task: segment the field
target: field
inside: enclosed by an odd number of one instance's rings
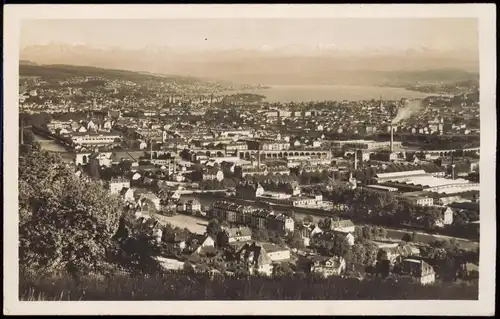
[[[161,215],[152,213],[153,217],[157,218],[160,222],[164,223],[168,223],[174,226],[181,228],[187,228],[193,233],[204,234],[208,221],[203,219],[187,215],[183,215],[179,214],[171,217]]]

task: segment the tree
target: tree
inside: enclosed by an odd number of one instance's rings
[[[366,244],[365,245],[365,264],[367,265],[371,265],[375,263],[379,249],[377,245],[371,242],[370,242]]]
[[[350,254],[351,259],[350,261],[355,263],[364,264],[365,264],[366,254],[366,249],[364,244],[356,243],[351,248],[351,256]]]
[[[286,241],[281,235],[276,232],[270,232],[269,241],[272,243],[282,247],[286,245]]]
[[[349,245],[345,238],[341,235],[336,235],[338,236],[335,236],[331,250],[330,250],[332,255],[337,256],[345,257],[347,253],[350,249]]]
[[[401,240],[407,242],[411,242],[412,240],[410,233],[406,233],[402,236]]]
[[[358,227],[355,227],[354,235],[355,239],[355,241],[360,243],[362,244],[366,242],[367,241],[365,237],[363,236],[363,232],[362,228]]]
[[[222,229],[221,224],[218,219],[211,219],[207,225],[206,229],[206,233],[214,238],[217,238],[217,236]]]
[[[134,274],[152,273],[158,273],[161,269],[161,265],[152,257],[160,253],[160,245],[146,236],[139,233],[129,237],[117,245],[110,257],[114,264],[119,266],[122,269],[130,272]]]
[[[163,227],[162,232],[162,241],[165,242],[172,241],[175,237],[176,232],[175,231],[173,227],[169,224],[167,224]]]
[[[270,238],[270,236],[267,230],[265,229],[260,229],[260,228],[253,232],[252,231],[252,236],[255,240],[268,242]]]
[[[194,270],[193,266],[188,262],[186,261],[183,266],[183,270],[189,272],[193,272]]]
[[[304,248],[304,241],[300,233],[296,231],[292,233],[287,234],[286,242],[291,248],[295,248],[299,249]]]
[[[375,267],[376,269],[377,274],[378,274],[385,278],[386,277],[388,277],[390,273],[390,261],[386,259],[382,259],[378,261]]]
[[[276,277],[285,276],[292,274],[293,272],[291,268],[289,263],[285,262],[281,263],[275,264],[274,263],[272,271],[272,275]]]
[[[388,260],[388,255],[386,250],[382,249],[380,249],[377,254],[377,258],[376,256],[377,261],[386,260]]]
[[[66,270],[73,274],[94,271],[100,271],[108,266],[108,255],[113,246],[112,238],[118,228],[120,218],[123,212],[121,204],[117,197],[110,196],[108,191],[100,184],[92,181],[80,180],[74,175],[72,169],[58,155],[46,152],[30,151],[19,156],[19,236],[20,244],[19,253],[20,265],[38,271]]]
[[[304,217],[303,221],[307,223],[312,223],[314,220],[312,216],[310,215],[308,215]]]
[[[380,238],[386,238],[387,236],[387,230],[385,228],[379,227],[377,229],[377,236]]]
[[[367,225],[362,227],[362,237],[367,240],[369,240],[373,238],[373,234],[372,227]]]
[[[410,233],[405,233],[402,238],[403,241],[408,242],[414,242],[416,238],[416,233],[414,232]]]

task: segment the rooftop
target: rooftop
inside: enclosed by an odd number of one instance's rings
[[[252,232],[250,228],[248,227],[242,227],[238,228],[229,228],[225,231],[228,235],[228,237],[248,236],[252,236]]]
[[[397,188],[393,187],[391,187],[380,185],[367,185],[363,187],[369,188],[381,190],[390,191],[397,191]]]

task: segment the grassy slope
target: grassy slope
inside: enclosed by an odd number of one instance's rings
[[[478,285],[447,284],[443,283],[438,285],[426,286],[411,283],[384,281],[377,279],[361,281],[336,277],[325,279],[307,277],[299,278],[286,277],[275,279],[256,277],[249,279],[222,276],[211,279],[206,275],[198,274],[188,274],[181,271],[151,277],[118,275],[105,279],[97,279],[90,276],[83,278],[79,285],[67,277],[34,279],[29,276],[21,276],[20,291],[20,299],[29,301],[38,300],[382,300],[386,299],[393,300],[431,299],[442,300],[478,300]]]

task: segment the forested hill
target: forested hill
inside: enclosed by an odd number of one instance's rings
[[[80,66],[56,64],[50,65],[39,65],[27,63],[20,63],[19,70],[19,76],[39,76],[47,78],[64,79],[64,78],[80,76],[90,76],[101,77],[109,79],[116,79],[134,81],[156,80],[160,81],[169,80],[174,80],[181,83],[193,83],[200,82],[200,80],[192,77],[172,76],[161,76],[124,70],[99,68],[88,66]]]

